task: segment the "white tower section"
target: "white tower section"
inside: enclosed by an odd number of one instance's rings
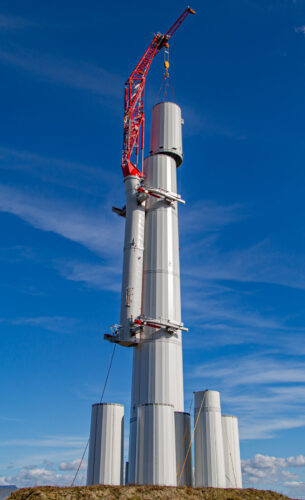
[[[119,485],[123,484],[123,467],[124,459],[123,455],[124,435],[124,405],[107,403],[101,403],[92,405],[91,423],[88,460],[87,481],[87,485],[105,484],[110,485]]]
[[[195,487],[215,487],[226,488],[224,454],[221,417],[220,402],[220,396],[218,391],[207,391],[194,392],[194,419],[195,423],[199,414],[197,426],[195,433]]]
[[[175,431],[173,407],[171,405],[157,404],[138,405],[137,416],[137,435],[136,484],[150,484],[172,486],[176,486],[176,466],[175,443]]]
[[[123,270],[120,323],[121,327],[119,331],[120,341],[121,345],[131,345],[137,340],[137,336],[131,337],[131,330],[134,320],[138,318],[141,314],[142,279],[143,267],[144,239],[145,211],[145,203],[139,203],[137,190],[140,185],[140,179],[135,176],[128,176],[124,179],[126,195],[126,216],[124,246]]]
[[[185,412],[175,412],[175,427],[176,449],[176,465],[177,481],[177,485],[182,486],[193,486],[193,481],[192,454],[189,448],[191,441],[191,421],[190,414]]]
[[[142,319],[144,326],[141,333],[140,344],[134,347],[131,410],[131,421],[129,451],[129,477],[127,481],[131,484],[137,482],[136,469],[137,406],[142,405],[171,405],[171,411],[184,412],[182,352],[181,332],[184,328],[181,321],[180,277],[178,223],[178,214],[177,201],[182,201],[177,191],[176,168],[182,161],[181,124],[181,110],[175,103],[159,103],[153,109],[152,116],[151,145],[150,149],[153,154],[144,160],[144,190],[150,194],[146,202],[142,307]],[[167,450],[169,464],[175,454],[175,440],[172,444],[168,443]],[[154,467],[160,458],[157,453],[150,479],[156,477]],[[138,477],[146,485],[147,475]]]
[[[240,450],[239,441],[238,420],[236,416],[226,415],[222,415],[222,426],[224,450],[225,469],[226,477],[226,486],[229,488],[242,488],[242,476],[241,471]]]

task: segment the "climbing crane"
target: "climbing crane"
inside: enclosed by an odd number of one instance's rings
[[[189,14],[195,14],[195,11],[188,6],[181,15],[169,29],[166,34],[157,33],[154,37],[144,54],[132,72],[125,84],[124,109],[124,123],[123,144],[122,167],[124,177],[131,175],[135,175],[141,177],[141,172],[138,168],[139,148],[139,144],[141,139],[141,162],[143,162],[144,140],[145,116],[144,105],[145,87],[146,77],[149,69],[154,58],[162,48],[168,49],[168,42],[178,28]],[[131,163],[131,157],[135,148],[136,163]],[[165,65],[166,75],[169,65],[168,60],[165,60]]]
[[[168,78],[168,44],[169,40],[188,15],[196,13],[188,6],[176,21],[165,34],[157,33],[125,84],[124,123],[122,166],[126,195],[126,205],[122,208],[112,207],[113,212],[125,218],[125,230],[123,268],[120,323],[111,326],[111,334],[105,334],[104,339],[125,346],[134,346],[141,342],[141,330],[144,324],[141,312],[142,288],[145,218],[145,201],[148,196],[171,198],[170,202],[176,201],[183,202],[180,198],[161,191],[145,184],[142,172],[139,168],[139,147],[141,141],[141,169],[143,165],[145,116],[144,109],[145,83],[148,71],[155,56],[161,49],[165,47],[165,78]],[[134,163],[130,160],[133,154],[137,158]]]

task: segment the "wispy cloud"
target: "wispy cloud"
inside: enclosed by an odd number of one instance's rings
[[[221,205],[209,200],[202,200],[189,205],[187,209],[181,210],[179,215],[180,221],[180,226],[184,237],[190,233],[194,234],[199,232],[203,234],[210,232],[214,233],[219,231],[230,224],[240,221],[246,218],[246,212],[243,206],[237,204],[229,205]]]
[[[100,196],[108,190],[110,185],[114,185],[119,179],[119,169],[117,175],[111,171],[105,169],[101,166],[95,166],[49,157],[43,156],[27,151],[22,151],[15,149],[0,147],[0,169],[9,172],[20,173],[24,173],[45,183],[49,183]]]
[[[14,325],[27,325],[58,333],[67,334],[75,333],[75,330],[79,328],[79,321],[74,318],[69,318],[58,316],[45,316],[43,317],[23,318],[19,318],[7,321]]]
[[[87,438],[83,437],[76,436],[58,435],[52,436],[44,436],[41,438],[15,439],[0,441],[0,447],[9,446],[15,446],[32,447],[63,448],[81,448],[86,444]]]
[[[96,65],[80,61],[75,62],[58,57],[48,54],[38,54],[16,47],[9,50],[0,49],[0,62],[31,73],[48,81],[53,83],[65,85],[75,89],[88,91],[99,96],[115,98],[121,98],[122,94],[122,86],[124,82],[123,78],[108,71]]]
[[[305,25],[301,25],[303,26],[295,27],[295,31],[296,33],[300,33],[304,35],[305,35]]]
[[[60,199],[47,199],[33,193],[27,194],[20,190],[5,186],[0,185],[0,211],[13,214],[21,218],[36,228],[46,231],[50,231],[70,240],[83,245],[99,255],[113,255],[116,248],[120,249],[123,227],[117,217],[107,216],[105,206],[101,206],[90,211],[77,205],[76,206]]]
[[[223,407],[239,416],[241,435],[241,439],[266,439],[274,437],[281,430],[305,427],[305,406],[304,402],[305,386],[305,362],[292,359],[284,359],[273,351],[264,353],[258,352],[254,355],[241,356],[232,354],[229,358],[222,356],[212,362],[207,362],[196,366],[190,369],[185,382],[193,387],[195,381],[197,388],[209,386],[212,390],[215,387],[221,391]],[[189,378],[193,379],[190,385]]]
[[[233,129],[232,126],[221,123],[216,120],[214,116],[210,115],[211,116],[204,115],[196,108],[183,104],[183,116],[185,125],[183,131],[185,137],[197,135],[218,135],[226,137],[237,140],[244,140],[246,137],[244,133],[241,133]]]
[[[9,417],[1,415],[0,416],[0,420],[8,422],[22,422],[22,419],[17,418],[13,417]]]
[[[290,253],[277,249],[270,239],[264,239],[244,248],[232,249],[226,244],[224,248],[220,237],[228,231],[228,227],[244,220],[249,216],[245,207],[236,204],[230,205],[222,205],[209,201],[201,201],[183,210],[180,215],[180,223],[182,246],[182,272],[186,278],[201,282],[232,281],[244,283],[259,283],[272,284],[305,290],[305,256],[292,251]]]
[[[235,359],[233,363],[220,359],[211,363],[207,363],[197,366],[189,376],[195,377],[199,377],[208,372],[210,379],[222,379],[227,387],[232,387],[245,386],[253,384],[288,383],[305,383],[305,362],[301,361],[281,360],[277,360],[267,355],[261,355],[246,356],[239,359]]]
[[[201,279],[208,280],[219,280],[273,284],[305,290],[305,260],[303,255],[294,254],[281,251],[274,249],[272,243],[267,240],[262,241],[250,247],[244,249],[221,251],[215,238],[197,242],[192,245],[192,259],[187,260],[187,255],[185,256],[186,266],[184,266],[184,273],[196,276]],[[197,264],[196,259],[201,259],[199,267]],[[186,247],[185,254],[188,249]]]
[[[20,17],[17,17],[9,15],[2,13],[0,13],[0,30],[2,29],[6,30],[13,29],[20,29],[32,25],[32,22]]]
[[[120,292],[121,286],[121,268],[120,261],[118,258],[118,265],[116,266],[110,264],[104,265],[84,263],[75,261],[73,262],[57,262],[56,266],[62,276],[69,280],[74,281],[81,282],[87,285],[87,286],[103,290],[107,290],[115,292]]]

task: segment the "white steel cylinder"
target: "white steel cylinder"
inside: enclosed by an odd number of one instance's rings
[[[145,159],[143,168],[144,180],[147,189],[154,188],[164,193],[168,192],[170,198],[148,196],[146,203],[143,280],[142,299],[142,319],[158,321],[162,328],[154,328],[146,325],[141,333],[141,343],[134,348],[131,408],[131,428],[129,446],[129,483],[136,481],[136,454],[137,444],[134,430],[137,420],[137,406],[147,404],[172,405],[175,411],[184,411],[182,354],[181,331],[174,328],[169,331],[164,325],[174,323],[180,325],[181,317],[179,248],[177,204],[173,195],[177,192],[176,167],[182,163],[181,110],[175,103],[160,103],[154,107],[152,115],[150,157]],[[160,475],[160,479],[154,479],[154,484],[168,484]],[[157,462],[159,453],[162,461],[162,449],[154,456]],[[138,439],[138,445],[142,446]],[[172,480],[170,484],[175,484]]]
[[[238,420],[236,416],[226,415],[222,415],[222,427],[224,451],[225,470],[226,478],[226,486],[229,488],[242,488],[241,460],[240,459],[239,433],[238,428]]]
[[[172,405],[156,404],[147,404],[138,406],[137,415],[137,447],[136,468],[137,472],[136,483],[140,484],[176,486],[176,460],[175,445],[174,422],[174,411]]]
[[[183,121],[181,117],[181,109],[177,104],[170,102],[162,102],[157,104],[153,107],[152,114],[150,150],[150,154],[165,153],[171,156],[176,160],[177,166],[181,165],[183,160],[182,143],[182,132],[181,128]]]
[[[92,410],[88,460],[87,481],[87,485],[103,484],[112,485],[123,485],[124,451],[124,405],[107,403],[100,404],[93,404]]]
[[[137,417],[133,416],[130,420],[129,446],[128,465],[128,473],[127,484],[136,484],[136,460],[137,438]]]
[[[194,392],[194,421],[197,426],[195,432],[195,487],[215,487],[226,488],[224,454],[220,402],[220,395],[218,391],[207,391]]]
[[[149,318],[165,321],[171,320],[180,323],[181,318],[179,248],[178,227],[178,211],[176,202],[170,205],[163,200],[152,197],[146,201],[145,246],[143,280],[143,315]],[[146,326],[142,335],[140,344],[134,348],[131,408],[131,419],[136,418],[136,407],[141,404],[156,403],[173,405],[175,411],[184,411],[182,351],[181,331],[169,335],[164,327],[158,330]],[[177,188],[176,175],[176,165],[174,159],[166,155],[158,154],[144,159],[144,178],[147,185],[176,193]],[[129,456],[130,482],[134,482],[133,474],[135,457],[135,434],[130,433],[130,452]]]
[[[143,309],[144,315],[155,319],[175,321],[179,323],[181,319],[180,280],[179,247],[178,222],[178,211],[177,202],[170,204],[162,198],[150,197],[146,203],[146,208],[144,266]],[[145,183],[149,186],[175,193],[177,192],[177,178],[175,161],[167,155],[157,154],[144,159],[144,175]]]
[[[130,328],[131,323],[141,314],[142,282],[144,242],[145,214],[145,204],[138,204],[137,189],[140,184],[140,179],[135,176],[127,176],[125,179],[126,203],[126,214],[125,231],[124,250],[123,269],[120,322],[121,326],[119,333],[121,345],[128,345],[137,339],[131,335]]]
[[[192,451],[190,447],[191,441],[191,425],[190,414],[185,412],[174,412],[175,422],[175,431],[176,453],[176,463],[177,485],[180,486],[192,486],[193,484],[192,455]]]

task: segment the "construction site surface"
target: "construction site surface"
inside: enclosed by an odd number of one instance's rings
[[[96,500],[100,499],[117,500],[156,500],[171,499],[234,500],[290,500],[287,496],[271,491],[255,489],[231,489],[209,488],[173,487],[151,486],[110,486],[98,485],[100,486],[80,487],[68,487],[64,488],[47,486],[43,487],[29,488],[24,488],[12,493],[8,500],[59,500],[63,499],[68,500]]]

